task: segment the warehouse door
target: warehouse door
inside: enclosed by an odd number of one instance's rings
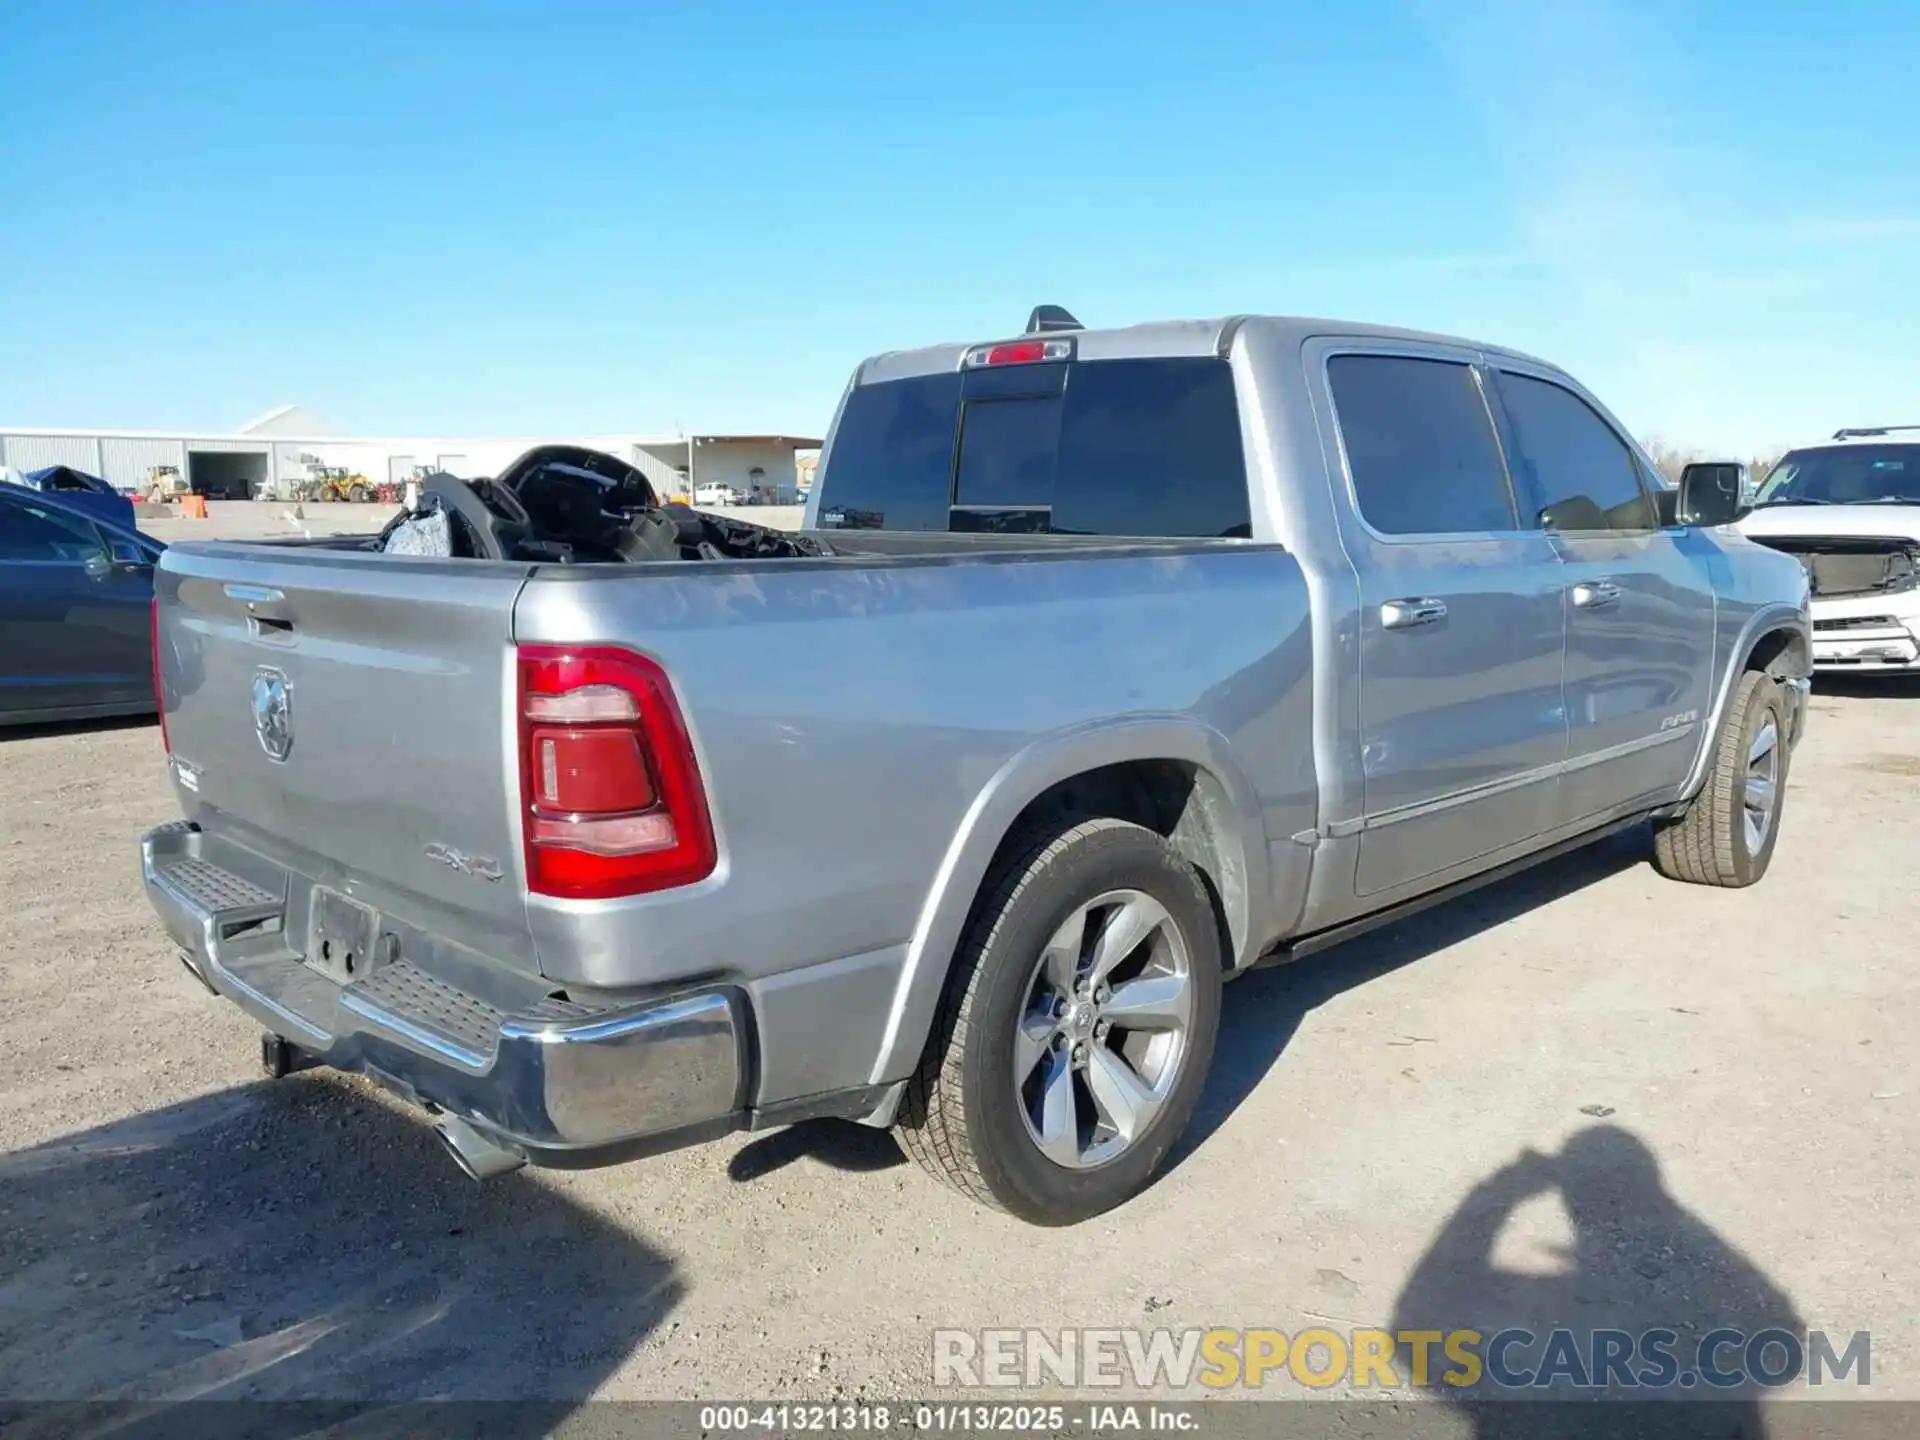
[[[243,500],[254,498],[269,476],[269,460],[267,452],[200,451],[190,449],[187,453],[189,484],[193,492],[212,499]]]

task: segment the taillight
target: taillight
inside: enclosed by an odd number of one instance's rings
[[[667,676],[657,663],[620,649],[523,646],[519,650],[519,745],[529,887],[534,893],[571,898],[609,898],[661,890],[698,881],[713,873],[716,845],[691,742]]]
[[[167,729],[165,696],[160,655],[160,631],[157,595],[150,601],[150,649],[151,675],[157,714],[161,732],[164,752],[171,754],[171,747]]]

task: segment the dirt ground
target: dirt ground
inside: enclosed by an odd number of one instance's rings
[[[252,1022],[194,985],[151,916],[134,869],[136,835],[176,813],[150,724],[15,732],[0,745],[0,1399],[112,1396],[902,1397],[930,1392],[930,1330],[937,1326],[1383,1326],[1427,1317],[1446,1326],[1529,1312],[1565,1322],[1704,1328],[1792,1320],[1842,1333],[1872,1330],[1873,1395],[1920,1398],[1920,1259],[1911,1243],[1920,1150],[1920,991],[1914,957],[1920,926],[1920,686],[1822,685],[1794,771],[1772,875],[1748,893],[1689,889],[1656,877],[1636,836],[1566,859],[1294,967],[1260,973],[1230,988],[1215,1074],[1177,1166],[1131,1206],[1070,1231],[1038,1231],[974,1208],[905,1166],[886,1135],[833,1123],[747,1136],[604,1172],[516,1174],[482,1189],[454,1172],[420,1119],[362,1085],[317,1072],[261,1081]]]

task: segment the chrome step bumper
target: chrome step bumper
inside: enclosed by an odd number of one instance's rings
[[[334,1068],[364,1074],[422,1103],[452,1113],[538,1165],[589,1166],[709,1138],[745,1123],[747,1016],[744,994],[730,987],[712,987],[631,1006],[594,1009],[550,997],[537,979],[525,979],[523,996],[504,1006],[447,983],[400,954],[353,983],[342,984],[305,963],[305,937],[286,934],[287,890],[304,881],[182,822],[151,830],[141,841],[142,876],[150,901],[196,977],[264,1025]]]

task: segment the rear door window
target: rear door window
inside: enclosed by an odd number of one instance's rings
[[[1643,531],[1658,528],[1654,504],[1642,487],[1636,463],[1628,446],[1584,400],[1559,384],[1503,370],[1499,377],[1500,396],[1508,420],[1510,451],[1516,482],[1530,517],[1545,528],[1572,533]]]
[[[1514,531],[1517,527],[1512,497],[1490,416],[1471,366],[1463,362],[1373,354],[1342,354],[1328,359],[1328,377],[1359,514],[1373,530],[1385,535],[1431,535]]]
[[[1225,359],[1178,359],[1089,362],[1074,367],[1065,396],[1051,523],[1058,533],[1184,537],[1249,537],[1252,533],[1243,443],[1231,367]]]
[[[855,386],[847,398],[821,473],[821,524],[832,527],[917,531],[948,529],[949,497],[961,378],[957,372]]]
[[[1209,357],[1097,361],[970,374],[924,377],[857,388],[846,405],[822,479],[821,523],[857,527],[1187,538],[1251,536],[1250,509],[1233,374],[1226,361]],[[914,387],[913,398],[866,396],[896,387]]]

